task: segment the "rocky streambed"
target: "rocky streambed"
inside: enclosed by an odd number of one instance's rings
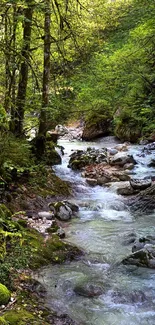
[[[71,201],[72,207],[66,202],[58,202],[52,208],[57,218],[61,219],[61,215],[68,215],[68,220],[61,221],[66,233],[66,240],[85,251],[85,255],[79,260],[57,266],[49,266],[42,269],[37,277],[47,290],[46,302],[49,308],[53,308],[59,313],[67,314],[79,324],[100,325],[118,324],[123,325],[154,325],[155,317],[155,218],[154,194],[155,188],[154,181],[155,177],[154,160],[155,145],[141,146],[119,145],[113,137],[107,137],[92,143],[77,141],[72,142],[65,140],[60,140],[59,144],[65,148],[62,165],[56,166],[55,170],[58,175],[72,184],[74,195]]]

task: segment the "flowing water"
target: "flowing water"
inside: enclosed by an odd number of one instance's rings
[[[104,187],[90,187],[80,175],[80,173],[73,171],[67,167],[69,156],[73,150],[80,149],[84,149],[89,146],[98,148],[107,147],[112,147],[116,145],[116,140],[112,137],[108,137],[93,143],[75,142],[63,141],[62,139],[59,144],[65,147],[65,152],[62,165],[54,167],[56,172],[62,179],[72,182],[74,190],[74,201],[79,205],[80,209],[78,218],[72,219],[65,228],[67,241],[83,249],[86,253],[82,259],[62,265],[46,267],[40,270],[39,280],[44,284],[47,290],[47,305],[59,313],[67,313],[72,319],[77,321],[82,325],[151,325],[155,325],[155,270],[120,265],[120,261],[131,252],[132,244],[127,246],[124,242],[130,234],[136,234],[137,237],[150,234],[155,235],[155,214],[138,217],[131,214],[122,196],[118,195],[111,189]],[[135,178],[153,175],[154,170],[146,167],[152,155],[145,157],[139,157],[141,147],[131,146],[130,151],[138,162],[134,170]],[[101,288],[103,294],[98,297],[89,298],[79,295],[74,292],[74,288],[78,285],[83,283],[89,283]]]

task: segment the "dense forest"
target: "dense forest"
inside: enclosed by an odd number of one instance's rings
[[[0,263],[0,305],[5,305],[10,300],[10,291],[14,292],[29,276],[19,271],[31,266],[31,270],[49,262],[63,262],[71,247],[59,242],[57,236],[50,238],[45,247],[43,238],[37,231],[27,228],[26,221],[22,218],[26,209],[26,197],[33,198],[37,196],[45,197],[67,195],[71,193],[70,185],[60,180],[48,167],[62,161],[56,149],[60,149],[52,135],[57,124],[72,125],[77,122],[84,124],[84,131],[83,140],[89,140],[89,135],[94,132],[94,128],[101,129],[100,135],[115,135],[118,139],[132,143],[138,143],[145,140],[155,142],[155,4],[153,0],[23,0],[1,0],[0,7],[0,158]],[[0,316],[0,324],[48,324],[47,320],[40,319],[35,323],[31,311],[24,311],[24,317],[21,323],[15,320],[15,314]],[[26,287],[26,283],[19,290],[17,309],[19,313],[18,320],[23,313],[23,300],[28,305],[36,304],[36,297],[27,298],[26,293],[23,299],[23,291]],[[26,323],[27,319],[31,319],[31,323]],[[16,301],[16,293],[12,300]],[[19,270],[18,277],[15,270]],[[38,308],[35,314],[39,315]],[[76,248],[74,254],[78,254]],[[48,132],[53,130],[52,134]]]

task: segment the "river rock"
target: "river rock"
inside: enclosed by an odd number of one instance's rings
[[[122,261],[123,264],[129,264],[138,266],[142,267],[155,268],[155,245],[149,244],[145,244],[145,245],[143,248],[139,249],[133,253],[131,254]]]
[[[118,153],[118,150],[114,148],[108,148],[107,150],[108,154],[113,156],[114,155]]]
[[[56,217],[61,220],[64,221],[69,221],[67,220],[71,219],[72,214],[72,210],[67,205],[63,204],[62,205],[61,204],[57,210],[56,208]]]
[[[97,185],[101,185],[101,186],[110,182],[126,181],[130,179],[130,177],[126,171],[121,169],[119,166],[110,166],[109,164],[103,163],[99,163],[101,164],[96,164],[88,166],[86,166],[83,173],[81,174],[85,177],[91,179],[96,179],[97,181]]]
[[[147,144],[144,148],[143,150],[146,151],[150,151],[155,150],[155,142],[154,142]]]
[[[108,135],[110,131],[111,121],[110,119],[106,118],[102,119],[100,119],[100,121],[95,123],[95,122],[90,124],[88,123],[85,124],[84,127],[82,135],[82,140],[89,141],[91,140],[99,137]]]
[[[75,216],[79,208],[78,205],[77,205],[74,203],[73,202],[64,200],[65,201],[61,201],[49,203],[49,207],[52,211],[54,207],[55,213],[55,217],[63,221],[66,221],[70,220],[73,215]]]
[[[125,153],[118,153],[112,157],[111,158],[109,161],[110,165],[117,165],[121,167],[122,167],[127,164],[131,164],[131,163],[135,165],[136,163],[136,162],[132,155],[128,155]]]
[[[131,187],[130,182],[131,181],[121,181],[119,182],[110,183],[107,185],[109,185],[111,189],[113,189],[116,193],[121,195],[128,196],[135,194],[136,194],[140,191],[136,190],[135,190]]]
[[[74,291],[76,294],[86,297],[90,298],[102,295],[103,293],[103,289],[99,286],[93,284],[87,283],[83,283],[85,284],[80,284],[75,286]]]
[[[152,185],[152,180],[150,179],[132,179],[134,178],[130,179],[130,183],[131,187],[135,190],[140,190],[138,191],[144,190]]]
[[[155,159],[153,158],[152,157],[151,161],[148,166],[151,167],[155,167]]]
[[[127,293],[121,292],[116,292],[118,291],[112,292],[112,299],[115,303],[124,304],[134,304],[146,302],[147,298],[143,291],[139,290],[134,290],[131,292],[125,292]]]
[[[146,213],[151,213],[154,211],[155,207],[155,184],[152,184],[151,186],[144,190],[143,190],[135,196],[132,198],[128,200],[128,204],[132,212],[139,214]]]
[[[114,147],[117,151],[128,151],[128,146],[129,148],[130,143],[126,142],[122,144],[118,144],[118,145]]]
[[[54,214],[52,212],[42,211],[40,212],[38,212],[38,217],[44,219],[42,218],[47,218],[45,219],[50,220],[54,218]]]
[[[97,184],[97,180],[95,179],[90,178],[86,178],[86,182],[91,186],[96,186]]]
[[[132,252],[135,252],[145,247],[146,243],[147,244],[155,245],[155,236],[147,236],[145,237],[141,237],[136,241],[135,241],[133,246],[132,248]]]
[[[68,129],[64,126],[62,125],[58,125],[55,127],[55,131],[56,131],[58,135],[63,136],[63,135],[68,133]]]
[[[136,166],[132,163],[127,163],[122,167],[126,170],[131,170]]]
[[[64,229],[60,227],[57,231],[56,233],[59,237],[61,239],[65,238],[65,233]]]
[[[69,208],[70,206],[70,209],[74,212],[78,212],[79,210],[79,206],[76,204],[70,201],[66,200],[62,201],[64,202],[64,204],[68,206]]]
[[[124,239],[122,243],[124,246],[127,246],[135,242],[137,237],[136,233],[134,232],[133,232],[126,234],[124,237]]]
[[[74,152],[70,155],[70,158],[68,167],[72,168],[74,170],[80,170],[84,167],[88,165],[94,164],[98,164],[102,162],[107,162],[107,152],[105,148],[99,150],[99,149],[92,148],[88,147],[87,150],[78,150]]]

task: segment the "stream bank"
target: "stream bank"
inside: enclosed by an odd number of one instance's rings
[[[45,292],[38,282],[32,281],[32,270],[50,263],[57,264],[74,259],[81,255],[81,251],[72,245],[62,242],[58,235],[54,234],[59,227],[59,224],[55,223],[51,233],[51,228],[48,233],[46,228],[50,228],[54,221],[52,215],[52,220],[48,220],[42,216],[44,212],[49,213],[49,202],[65,199],[71,195],[71,189],[68,183],[64,182],[52,172],[51,168],[46,169],[42,166],[41,171],[38,167],[37,173],[33,174],[29,180],[25,179],[20,182],[11,183],[9,187],[3,194],[2,201],[0,205],[0,211],[1,219],[0,223],[1,231],[1,247],[0,256],[1,260],[0,269],[0,282],[6,285],[11,292],[11,299],[9,303],[0,307],[0,324],[6,325],[23,325],[30,324],[41,325],[58,324],[62,325],[77,324],[73,321],[65,314],[60,316],[55,313],[44,306],[44,298]]]

